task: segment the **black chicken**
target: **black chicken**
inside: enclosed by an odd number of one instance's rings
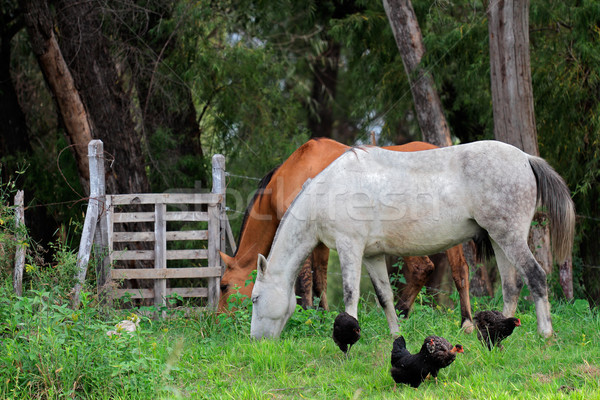
[[[352,346],[354,344],[359,340],[361,331],[359,324],[357,319],[345,312],[341,312],[335,319],[333,329],[333,339],[340,349],[340,350],[346,354]]]
[[[409,384],[416,389],[426,378],[430,373],[436,380],[439,369],[449,366],[456,359],[456,353],[463,352],[463,347],[460,345],[452,346],[446,339],[436,336],[430,336],[425,339],[419,353],[413,355],[407,350],[405,339],[401,336],[394,341],[391,356],[391,375],[396,383],[400,383]]]
[[[521,325],[520,319],[512,317],[506,318],[501,312],[493,310],[479,311],[474,317],[474,321],[477,329],[477,335],[484,345],[486,345],[490,351],[495,346],[501,349],[503,348],[500,342],[507,337],[511,335],[516,327]]]

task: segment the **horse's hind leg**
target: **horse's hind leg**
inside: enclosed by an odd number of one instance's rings
[[[380,304],[383,308],[387,319],[390,331],[392,335],[396,335],[399,333],[398,320],[395,310],[392,290],[387,272],[387,268],[385,262],[385,256],[384,254],[372,257],[365,257],[363,260],[366,266]]]
[[[313,289],[313,296],[320,298],[319,306],[328,311],[327,290],[327,272],[328,266],[329,250],[325,245],[321,243],[315,249],[312,254]]]
[[[535,259],[524,239],[511,246],[507,245],[502,246],[502,251],[496,250],[499,245],[492,243],[498,260],[498,254],[503,252],[504,259],[515,266],[523,275],[533,297],[535,303],[538,327],[538,332],[545,337],[551,336],[553,332],[550,314],[550,305],[548,299],[548,292],[545,272]],[[520,291],[521,284],[514,289]],[[508,312],[508,316],[514,315],[514,308],[512,314]],[[503,279],[503,293],[505,284]],[[504,311],[511,311],[506,309],[506,302]]]
[[[312,289],[313,285],[312,266],[313,262],[313,256],[311,253],[304,262],[299,273],[295,283],[295,291],[297,298],[298,296],[297,302],[303,309],[307,309],[313,306],[313,293]]]
[[[449,263],[451,267],[452,275],[455,285],[459,294],[461,312],[462,326],[463,330],[467,333],[472,333],[474,328],[471,311],[469,288],[469,267],[464,256],[462,245],[458,245],[447,250],[446,253]]]
[[[499,245],[492,241],[492,245],[501,279],[504,306],[503,313],[506,317],[511,317],[515,315],[519,297],[523,284],[522,278],[519,276],[515,267],[507,258],[505,253]]]

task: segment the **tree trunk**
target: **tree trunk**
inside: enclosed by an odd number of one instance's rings
[[[420,65],[426,50],[424,46],[420,28],[410,0],[384,0],[383,4],[402,58],[405,70],[411,85],[411,90],[414,100],[417,117],[424,141],[434,144],[440,147],[450,146],[452,144],[448,125],[444,115],[440,99],[434,85],[432,75]]]
[[[3,15],[1,21],[8,22],[5,27],[0,27],[0,94],[0,119],[2,128],[0,130],[0,154],[5,155],[17,152],[26,151],[30,149],[27,132],[27,127],[24,113],[20,107],[15,89],[12,81],[10,72],[11,54],[11,41],[14,36],[24,25],[15,18],[11,21],[7,21],[7,16]],[[10,172],[7,169],[5,164],[1,171],[4,182],[8,182]]]
[[[491,80],[495,139],[511,144],[532,155],[539,156],[535,121],[529,52],[529,23],[528,0],[499,0],[491,2],[488,11],[489,22],[488,22],[491,71]]]
[[[530,65],[529,46],[529,0],[499,0],[490,2],[488,10],[488,21],[490,56],[490,63],[495,139],[511,144],[532,155],[539,156],[535,119]],[[537,223],[530,229],[529,245],[534,255],[544,270],[549,274],[552,270],[552,259],[549,228],[544,215],[540,212],[534,219]],[[561,282],[565,295],[568,299],[572,292],[572,272],[567,270],[570,264],[563,268]]]
[[[131,92],[126,92],[112,55],[109,50],[110,44],[103,33],[104,25],[110,23],[107,16],[102,15],[102,4],[94,1],[84,2],[69,0],[56,1],[57,24],[61,49],[71,70],[89,114],[93,137],[103,141],[105,152],[115,159],[106,172],[106,193],[142,193],[150,191],[145,169],[145,163],[142,155],[140,134],[136,130],[132,115]]]
[[[313,85],[311,98],[311,102],[308,106],[309,110],[308,125],[312,137],[332,137],[334,120],[333,109],[332,105],[336,95],[336,91],[338,71],[338,67],[340,55],[340,45],[332,39],[329,39],[327,48],[313,60],[311,64],[313,72]],[[341,137],[337,139],[344,141]]]
[[[448,125],[443,112],[441,101],[435,88],[432,76],[421,64],[425,51],[423,40],[420,28],[410,0],[383,0],[383,4],[395,38],[411,88],[416,113],[422,135],[422,140],[443,148],[452,144]],[[435,276],[442,277],[448,274],[448,262],[443,262],[436,263]],[[442,279],[433,279],[427,285],[438,290]]]
[[[86,111],[68,66],[58,45],[53,29],[53,21],[46,1],[42,0],[23,0],[24,17],[31,45],[46,79],[55,98],[63,120],[69,140],[73,146],[79,174],[82,186],[89,191],[89,171],[87,153],[87,145],[91,139],[91,132]]]

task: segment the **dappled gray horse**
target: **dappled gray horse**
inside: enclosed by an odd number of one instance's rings
[[[256,282],[252,294],[253,305],[251,335],[256,338],[279,336],[295,307],[293,286],[302,262],[319,242],[338,250],[342,273],[345,308],[350,315],[357,317],[361,263],[365,264],[392,333],[398,333],[398,323],[383,254],[403,256],[434,254],[471,238],[490,240],[495,254],[502,281],[505,315],[513,316],[522,284],[516,272],[523,276],[530,289],[535,302],[539,332],[546,337],[552,334],[546,275],[529,250],[527,239],[531,222],[537,206],[546,207],[549,216],[553,251],[558,260],[564,260],[571,252],[574,228],[574,208],[569,191],[563,180],[543,159],[529,155],[510,145],[494,141],[482,141],[473,143],[414,153],[400,153],[373,147],[354,148],[346,152],[305,185],[283,217],[272,245],[268,260],[259,254]]]

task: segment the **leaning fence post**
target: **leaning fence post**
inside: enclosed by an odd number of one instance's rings
[[[24,194],[23,190],[18,190],[14,200],[15,206],[15,219],[17,247],[15,259],[15,269],[13,279],[13,284],[15,292],[17,296],[22,296],[22,282],[25,259],[25,247],[23,243],[25,238],[21,230],[24,225]]]
[[[100,197],[104,197],[104,182],[105,176],[104,172],[103,143],[99,140],[91,140],[88,145],[88,151],[90,178],[90,193],[88,205],[78,253],[75,280],[76,280],[71,301],[71,307],[74,309],[78,308],[80,301],[80,293],[84,283],[86,275],[97,224],[100,206]]]

